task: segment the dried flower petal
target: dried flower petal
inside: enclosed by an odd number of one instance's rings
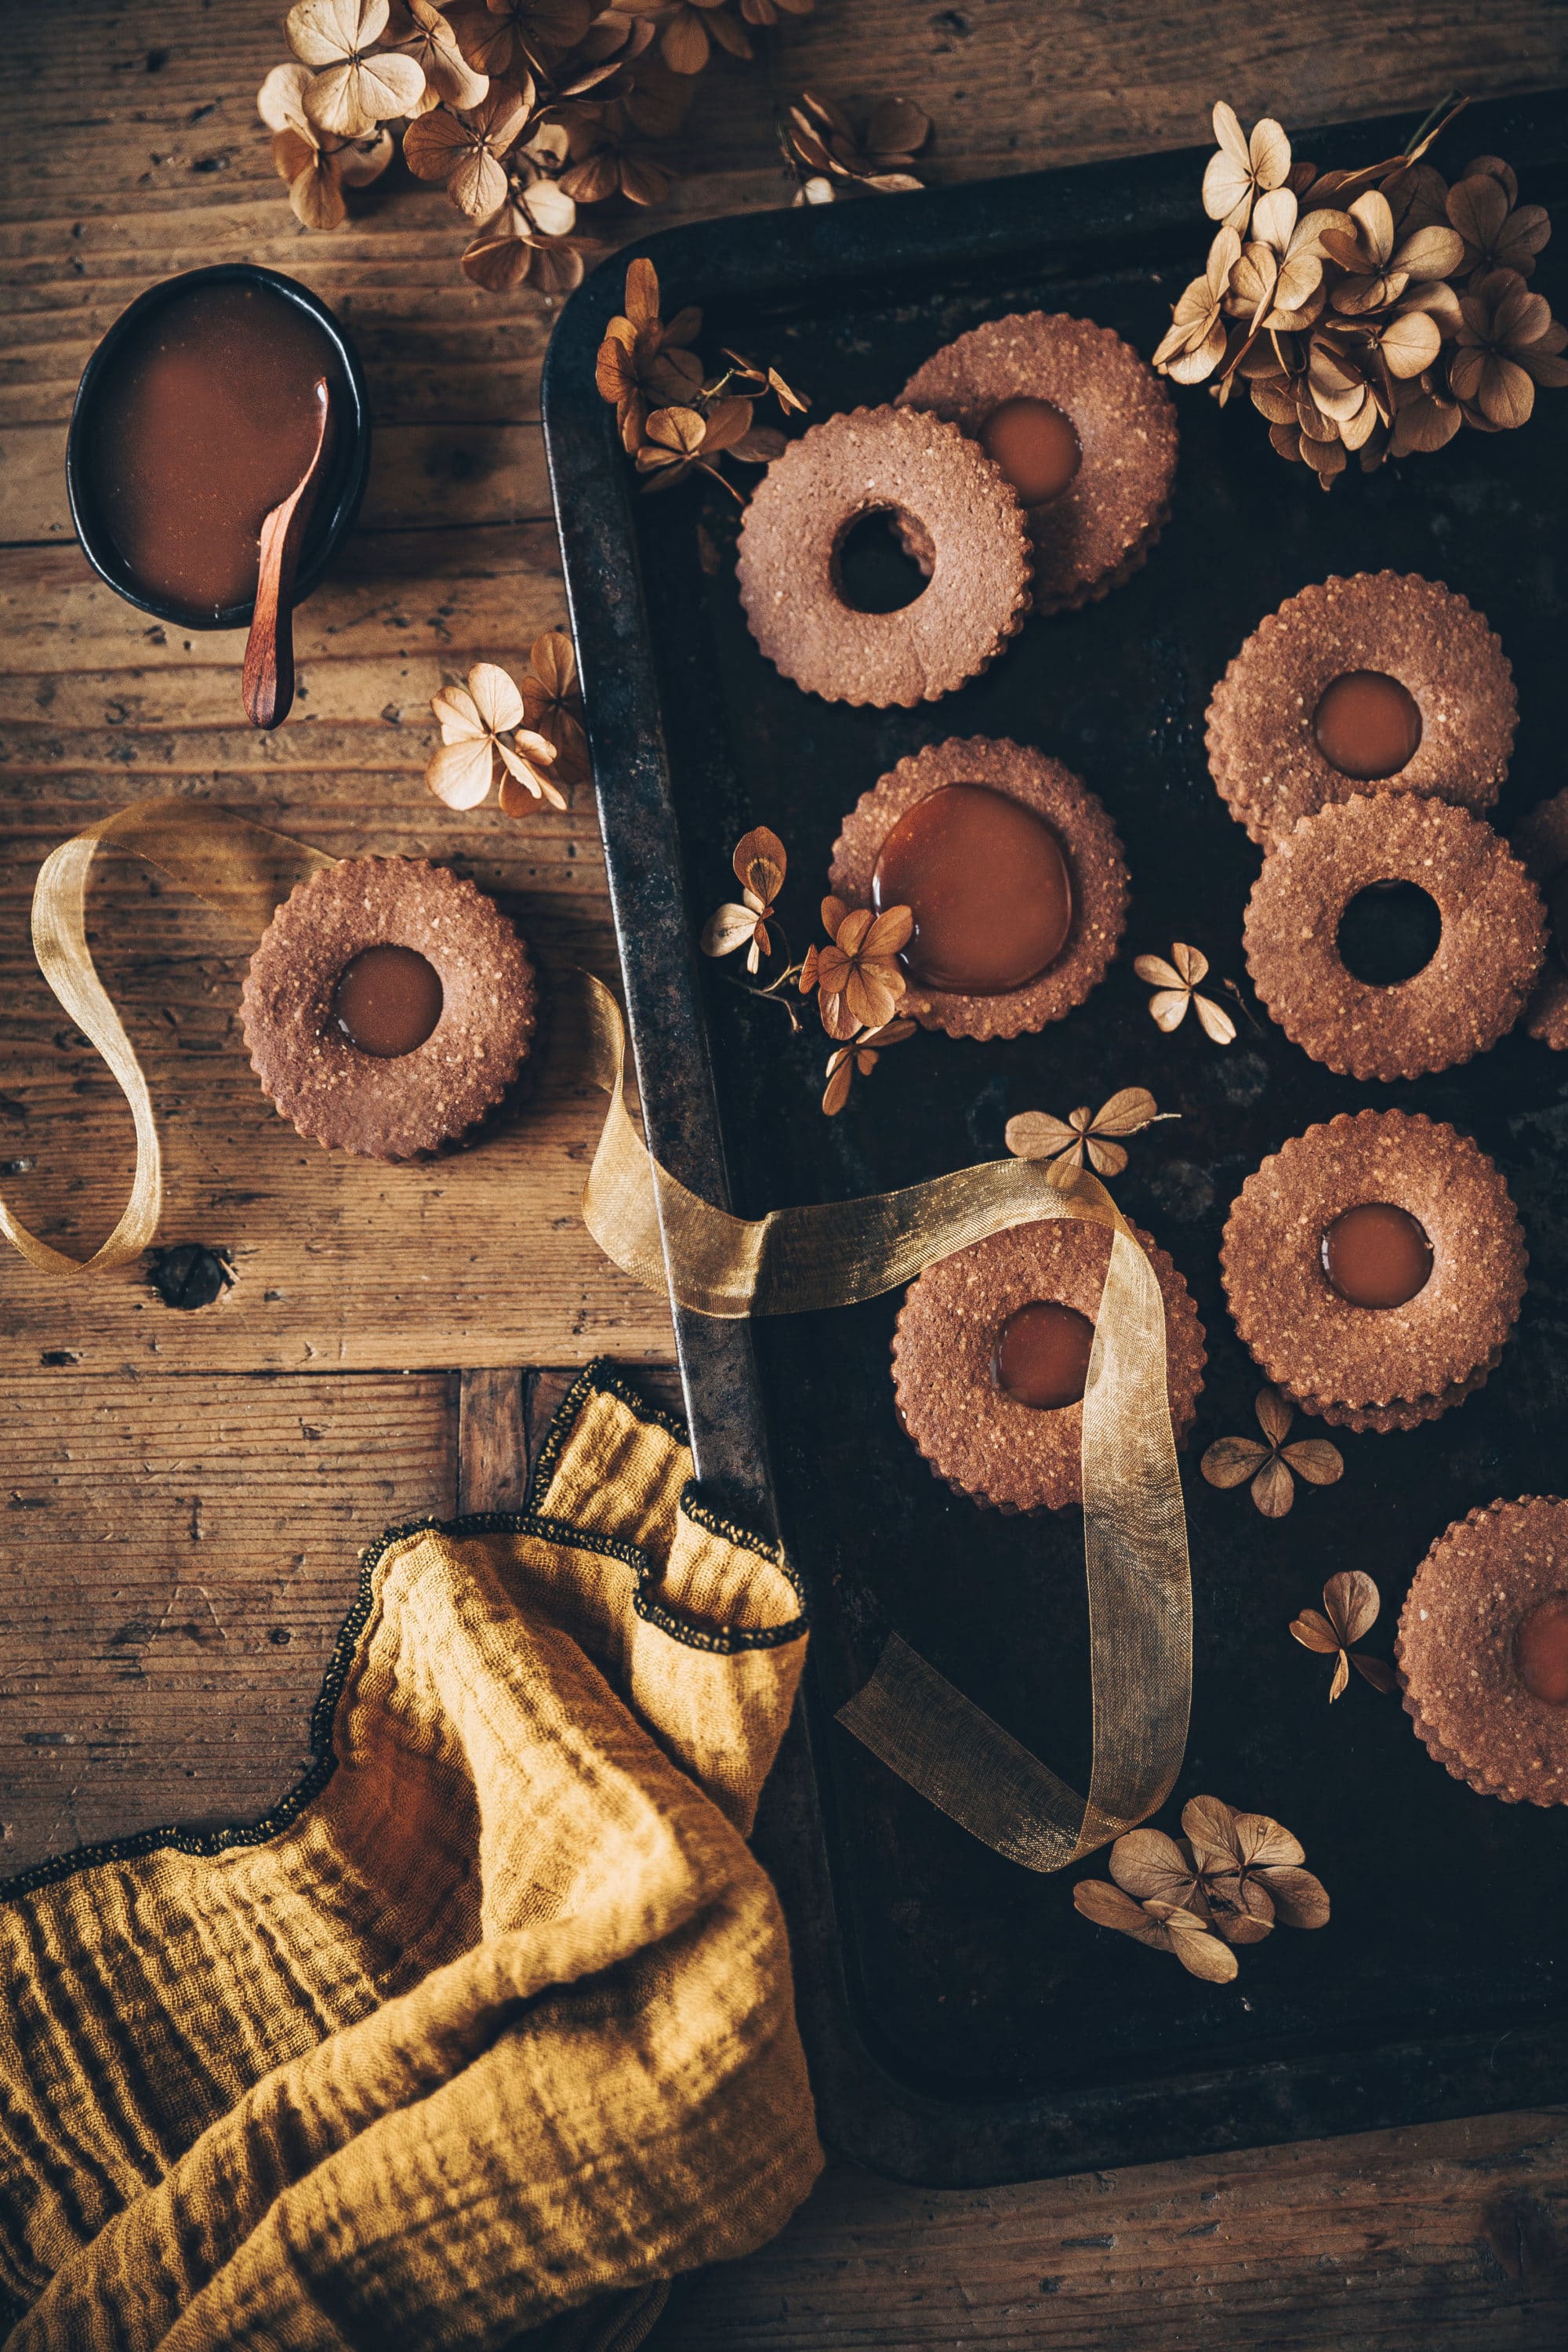
[[[1325,1585],[1323,1592],[1324,1609],[1342,1645],[1347,1648],[1361,1639],[1374,1623],[1381,1607],[1381,1597],[1374,1580],[1363,1570],[1336,1572]]]
[[[1278,1454],[1271,1454],[1252,1483],[1252,1497],[1258,1510],[1268,1518],[1280,1518],[1291,1509],[1294,1499],[1294,1481],[1290,1472]]]
[[[757,927],[757,917],[754,908],[732,902],[726,902],[719,907],[709,919],[700,936],[700,948],[704,954],[716,958],[730,954],[752,940]]]

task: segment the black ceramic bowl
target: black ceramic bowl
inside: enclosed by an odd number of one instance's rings
[[[121,314],[92,353],[78,386],[68,438],[66,462],[68,492],[74,528],[84,552],[98,573],[121,597],[160,620],[191,630],[249,626],[254,598],[204,613],[151,593],[132,575],[96,511],[89,452],[95,404],[128,339],[154,309],[204,284],[227,281],[264,286],[307,313],[335,352],[346,395],[337,423],[330,467],[306,535],[293,600],[297,604],[313,590],[355,519],[367,478],[371,442],[370,411],[363,374],[352,341],[333,313],[308,289],[285,275],[249,263],[225,263],[176,276],[149,288]]]

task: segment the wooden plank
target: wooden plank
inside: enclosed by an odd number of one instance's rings
[[[679,2294],[653,2347],[690,2352],[1555,2352],[1568,2338],[1568,2110],[1554,2108],[973,2192],[921,2192],[834,2165],[783,2236],[750,2260],[716,2268]]]
[[[450,1376],[264,1380],[143,1378],[134,1371],[91,1379],[37,1373],[0,1382],[0,1874],[70,1847],[169,1822],[195,1823],[258,1819],[308,1766],[308,1721],[337,1633],[358,1586],[358,1549],[387,1525],[455,1509],[458,1451],[456,1382]]]
[[[518,661],[541,628],[563,624],[565,611],[552,522],[352,536],[328,580],[297,610],[296,649],[300,665],[329,657],[375,660],[430,653],[455,675],[480,654]],[[167,677],[202,695],[205,669],[237,670],[243,649],[242,632],[182,630],[155,622],[112,594],[98,579],[74,546],[0,550],[0,635],[5,646],[7,714],[39,720],[52,707],[61,678],[79,670]],[[353,706],[344,715],[357,719],[369,714],[369,707]]]
[[[338,1631],[358,1589],[358,1552],[385,1527],[422,1517],[521,1507],[531,1463],[576,1371],[569,1367],[531,1375],[484,1366],[461,1375],[247,1378],[70,1371],[0,1377],[0,1876],[68,1848],[168,1822],[195,1824],[258,1819],[309,1765],[308,1722]],[[642,1381],[653,1402],[679,1410],[679,1381],[664,1369]]]
[[[12,725],[4,813],[8,851],[0,877],[0,1178],[22,1217],[87,1247],[113,1223],[129,1177],[127,1116],[106,1074],[74,1037],[32,966],[26,912],[37,867],[53,843],[137,793],[181,784],[342,855],[363,849],[450,858],[502,898],[542,954],[615,971],[592,792],[574,787],[570,809],[515,824],[492,807],[458,817],[428,798],[421,776],[435,735],[427,695],[481,655],[522,667],[531,637],[562,614],[544,533],[430,533],[428,578],[405,570],[412,547],[367,540],[300,614],[300,690],[304,718],[273,740],[220,721],[237,704],[238,636],[195,636],[191,653],[84,577],[79,556],[63,550],[16,551],[0,561],[0,611],[16,620],[7,713],[38,712]],[[108,858],[93,888],[95,938],[164,1118],[170,1190],[164,1235],[232,1248],[238,1279],[225,1305],[193,1318],[160,1308],[134,1268],[101,1283],[63,1286],[0,1261],[0,1362],[33,1367],[47,1352],[100,1364],[158,1358],[174,1366],[478,1365],[613,1348],[631,1357],[668,1353],[665,1307],[604,1262],[582,1228],[576,1207],[604,1104],[557,1054],[527,1100],[469,1150],[420,1169],[384,1170],[300,1146],[259,1095],[243,1053],[236,1011],[249,942],[132,864]]]
[[[447,420],[430,423],[377,423],[373,431],[371,470],[358,527],[362,531],[510,523],[548,517],[550,503],[541,427],[535,423],[470,423]],[[65,485],[65,426],[60,424],[0,424],[0,541],[70,543],[73,536]]]
[[[458,1433],[458,1508],[462,1514],[521,1509],[527,1495],[530,1452],[524,1409],[524,1391],[528,1376],[514,1370],[474,1368],[460,1374]]]

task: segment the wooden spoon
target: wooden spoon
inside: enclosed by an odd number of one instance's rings
[[[294,684],[291,629],[293,590],[300,549],[324,471],[333,420],[328,381],[319,377],[312,391],[319,408],[318,437],[308,467],[291,493],[267,515],[260,530],[258,583],[243,667],[243,697],[247,716],[257,728],[269,730],[283,722],[292,704]]]

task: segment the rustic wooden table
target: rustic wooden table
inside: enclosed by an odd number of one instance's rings
[[[142,793],[189,792],[346,852],[370,847],[441,856],[505,893],[542,950],[615,970],[592,794],[519,829],[492,811],[449,816],[423,790],[431,691],[482,656],[513,662],[563,609],[536,411],[549,310],[531,297],[483,297],[459,278],[457,215],[396,170],[333,237],[296,231],[253,110],[262,73],[284,54],[281,0],[79,0],[7,14],[0,229],[0,583],[5,856],[0,865],[0,1181],[23,1216],[67,1246],[90,1247],[119,1213],[132,1160],[120,1097],[40,983],[26,947],[26,902],[46,849],[89,819]],[[62,1286],[1,1261],[0,1868],[152,1822],[255,1816],[300,1769],[309,1709],[368,1535],[402,1517],[507,1502],[568,1368],[605,1350],[675,1392],[663,1307],[596,1255],[575,1212],[600,1101],[557,1080],[482,1151],[418,1170],[349,1165],[300,1145],[261,1099],[239,1045],[236,1010],[246,948],[215,917],[110,858],[94,888],[95,938],[163,1110],[170,1185],[163,1239],[226,1250],[233,1287],[198,1312],[166,1307],[142,1271]],[[688,2347],[1100,2347],[1441,2346],[1447,2352],[1561,2345],[1568,2334],[1568,2114],[1556,2109],[973,2194],[922,2194],[837,2169],[773,2248],[684,2289],[658,2340]],[[72,541],[61,467],[65,423],[79,369],[117,311],[153,279],[223,257],[268,261],[312,284],[349,322],[369,371],[378,443],[363,521],[334,575],[301,613],[297,716],[270,739],[238,723],[238,638],[159,627],[98,586]],[[822,0],[779,38],[779,87],[919,98],[940,126],[931,177],[955,179],[1199,141],[1215,96],[1297,122],[1568,81],[1568,14],[1558,0],[1223,0],[1201,11],[1174,0]],[[699,89],[673,213],[724,213],[782,201],[765,76],[724,62]]]

